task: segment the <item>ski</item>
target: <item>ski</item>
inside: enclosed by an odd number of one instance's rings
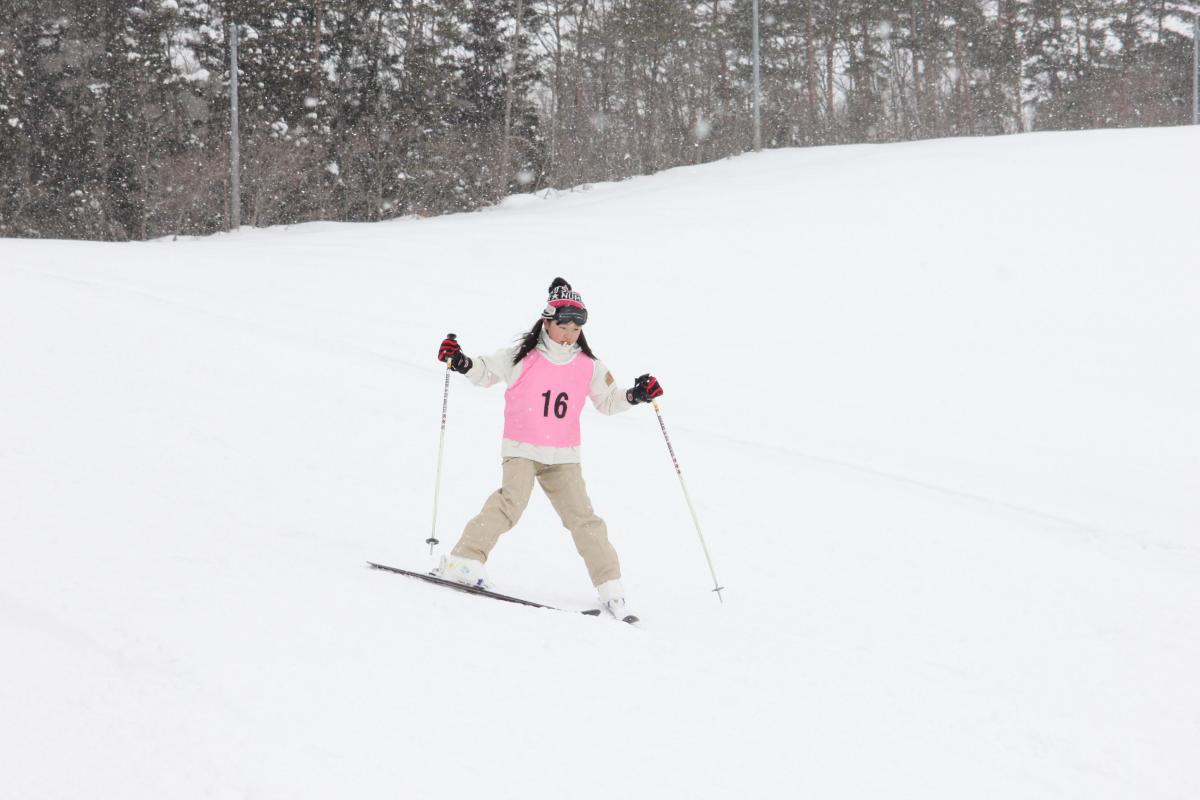
[[[466,593],[482,596],[529,607],[547,609],[567,613],[578,613],[589,616],[601,616],[601,609],[590,609],[579,611],[572,611],[475,587],[465,585],[438,577],[431,574],[416,572],[368,561],[367,564],[372,568],[386,571],[411,577]]]

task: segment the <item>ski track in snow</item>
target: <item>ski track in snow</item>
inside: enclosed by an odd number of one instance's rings
[[[907,485],[914,488],[1005,511],[1024,517],[1031,517],[1051,525],[1051,529],[1062,530],[1069,534],[1094,542],[1118,542],[1144,549],[1161,549],[1177,555],[1192,556],[1200,555],[1200,548],[1170,542],[1147,540],[1131,533],[1104,529],[1090,524],[1021,505],[999,498],[989,497],[929,482],[910,476],[888,472],[869,466],[845,461],[778,445],[737,439],[710,431],[687,429],[687,433],[741,445],[749,449],[762,448],[818,464],[829,466],[879,480]]]

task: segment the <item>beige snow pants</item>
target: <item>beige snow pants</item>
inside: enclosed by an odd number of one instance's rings
[[[584,560],[594,587],[621,576],[617,554],[608,539],[606,525],[594,512],[583,481],[580,463],[546,465],[524,458],[508,457],[503,460],[503,478],[501,487],[488,498],[479,514],[467,524],[461,538],[452,551],[453,555],[485,561],[501,535],[516,525],[527,506],[536,478],[572,537],[577,550]]]

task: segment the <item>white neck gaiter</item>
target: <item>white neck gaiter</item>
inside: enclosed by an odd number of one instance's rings
[[[577,345],[566,345],[555,342],[550,338],[544,327],[540,333],[539,348],[552,363],[565,363],[575,356],[582,349]]]

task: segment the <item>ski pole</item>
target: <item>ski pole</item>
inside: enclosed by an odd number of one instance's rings
[[[441,420],[441,429],[439,443],[433,509],[433,517],[431,535],[425,542],[430,545],[430,554],[433,554],[434,547],[440,543],[436,536],[436,530],[440,489],[440,479],[442,467],[448,404],[448,392],[450,381],[450,375],[452,359],[448,358],[446,362],[446,370],[443,395],[443,406]],[[456,334],[450,333],[447,338],[456,341]]]
[[[719,585],[713,564],[701,530],[699,521],[688,491],[677,459],[663,419],[659,405],[655,399],[652,403],[669,452],[677,474],[679,478],[685,499],[692,517],[714,584],[713,592],[717,593],[719,601],[723,604],[723,598],[720,592],[725,588]]]

